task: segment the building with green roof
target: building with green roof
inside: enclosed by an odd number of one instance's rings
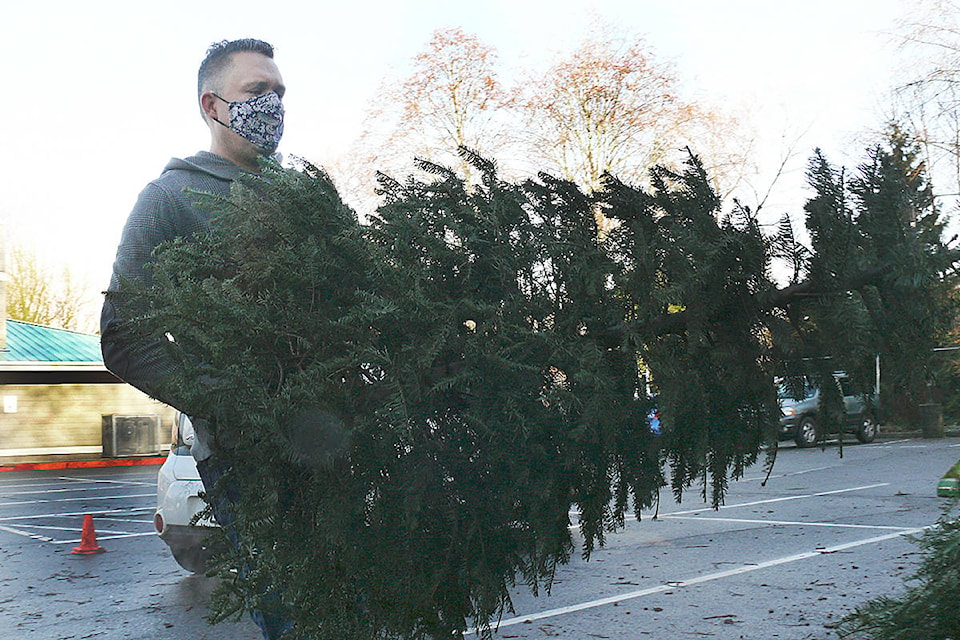
[[[116,378],[104,366],[100,351],[99,336],[9,319],[0,323],[0,407],[0,464],[55,459],[84,459],[157,454],[168,443],[174,417],[173,409],[154,400]],[[5,311],[4,301],[0,299],[0,311]],[[130,433],[133,428],[145,433]]]
[[[5,319],[5,335],[0,345],[0,383],[8,383],[14,378],[22,378],[24,373],[29,372],[50,374],[47,378],[83,372],[88,375],[92,374],[106,382],[118,381],[105,369],[101,356],[98,336],[14,320]],[[34,376],[36,380],[43,376]]]

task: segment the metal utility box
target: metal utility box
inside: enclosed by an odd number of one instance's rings
[[[103,457],[113,458],[142,456],[159,454],[161,450],[161,420],[159,415],[125,415],[110,414],[102,416],[102,439]]]

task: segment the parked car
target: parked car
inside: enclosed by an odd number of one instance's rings
[[[816,443],[816,433],[819,410],[820,390],[812,385],[806,387],[804,397],[798,400],[792,397],[787,389],[781,385],[779,397],[781,412],[779,435],[780,440],[794,439],[798,447],[813,447]],[[866,395],[853,388],[848,377],[839,372],[834,378],[843,397],[845,417],[844,431],[853,433],[859,442],[866,443],[874,441],[879,429],[874,406],[868,401]]]
[[[154,519],[155,527],[161,539],[168,545],[175,560],[186,570],[197,573],[205,573],[211,556],[218,550],[217,541],[221,538],[215,534],[217,527],[215,522],[197,516],[206,506],[201,495],[204,488],[190,449],[194,440],[194,432],[189,417],[179,412],[175,422],[170,453],[159,471],[157,490],[158,503]]]

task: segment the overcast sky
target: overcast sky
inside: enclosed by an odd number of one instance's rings
[[[814,147],[823,147],[834,162],[847,164],[859,161],[858,133],[880,126],[884,99],[897,63],[890,35],[908,2],[900,0],[599,0],[579,2],[536,0],[485,0],[481,2],[338,0],[198,3],[194,0],[114,1],[33,0],[7,3],[0,21],[0,37],[7,55],[0,74],[5,92],[0,101],[0,214],[9,235],[86,275],[95,291],[105,286],[122,225],[140,190],[172,156],[184,157],[208,146],[208,135],[195,102],[196,68],[211,41],[255,36],[272,42],[288,89],[286,133],[280,150],[324,164],[347,152],[360,127],[365,106],[385,77],[399,72],[438,28],[458,26],[496,48],[504,68],[545,64],[554,53],[575,47],[592,16],[645,36],[658,60],[673,61],[688,91],[751,115],[759,134],[761,173],[754,181],[760,190],[789,144],[798,152],[771,205],[798,213],[803,203],[798,191],[806,161]]]

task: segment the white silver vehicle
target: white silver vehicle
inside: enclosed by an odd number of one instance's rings
[[[197,519],[197,515],[206,507],[200,495],[204,488],[190,449],[194,440],[194,432],[189,417],[179,412],[175,422],[170,452],[159,473],[157,490],[158,504],[154,521],[159,536],[169,547],[175,560],[186,570],[197,573],[205,573],[209,559],[216,549],[210,543],[217,538],[210,535],[216,527],[216,523],[208,519]]]

